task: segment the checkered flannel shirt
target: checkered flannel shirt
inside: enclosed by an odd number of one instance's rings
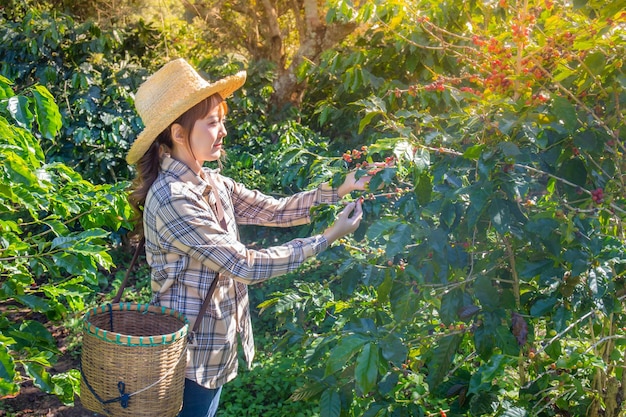
[[[253,361],[254,345],[250,320],[247,284],[254,284],[295,270],[308,258],[316,255],[328,247],[328,241],[321,235],[291,241],[281,245],[259,250],[250,250],[238,240],[237,224],[281,226],[285,227],[309,223],[311,206],[339,201],[336,191],[325,183],[313,190],[299,193],[287,198],[277,199],[249,189],[214,170],[204,168],[204,175],[211,176],[218,190],[228,231],[223,229],[216,214],[214,194],[206,181],[181,162],[166,156],[161,163],[161,172],[148,193],[144,209],[144,231],[146,239],[146,256],[151,269],[153,303],[174,309],[186,315],[192,328],[210,285],[218,273],[222,275],[193,342],[189,347],[186,377],[207,388],[217,388],[237,376],[237,334],[239,334],[248,366]]]

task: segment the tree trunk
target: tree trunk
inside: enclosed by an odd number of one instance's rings
[[[277,69],[277,77],[274,84],[274,94],[271,100],[272,105],[281,108],[291,105],[299,106],[307,83],[297,81],[296,71],[303,62],[308,61],[317,63],[320,55],[324,50],[335,46],[358,27],[358,23],[352,21],[327,24],[324,18],[328,10],[319,0],[262,0],[255,2],[244,0],[235,0],[227,3],[219,0],[201,0],[196,2],[189,2],[185,4],[189,21],[193,16],[200,17],[206,24],[205,37],[207,41],[225,52],[240,52],[244,49],[250,58],[256,60],[267,60],[275,64]]]

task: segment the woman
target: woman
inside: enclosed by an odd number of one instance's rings
[[[252,362],[254,349],[248,301],[247,285],[260,282],[295,270],[307,259],[321,252],[337,239],[356,230],[362,218],[361,202],[348,203],[334,223],[321,234],[261,250],[250,250],[238,240],[238,224],[292,226],[310,222],[309,211],[313,205],[335,202],[353,190],[363,190],[370,177],[356,179],[352,172],[336,191],[324,183],[313,191],[302,192],[287,198],[275,199],[249,189],[214,170],[202,167],[205,162],[218,161],[223,152],[223,141],[227,133],[223,122],[228,108],[223,100],[244,84],[246,73],[242,72],[209,84],[182,58],[167,64],[145,81],[136,92],[135,105],[145,126],[128,153],[127,162],[137,165],[138,174],[129,197],[131,204],[142,216],[137,228],[145,238],[146,257],[150,266],[154,303],[172,308],[185,314],[192,324],[201,319],[200,326],[189,349],[183,406],[180,416],[213,416],[216,412],[222,386],[237,375],[237,333],[240,337],[248,366]],[[196,317],[213,281],[217,284],[204,317]]]

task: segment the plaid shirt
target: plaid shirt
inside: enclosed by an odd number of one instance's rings
[[[253,361],[254,347],[250,317],[247,284],[257,283],[295,270],[306,260],[327,248],[329,242],[321,235],[292,241],[262,250],[250,250],[238,240],[237,224],[288,226],[304,224],[310,221],[309,211],[313,205],[337,202],[337,192],[324,183],[314,190],[299,193],[287,198],[276,199],[248,189],[214,170],[204,169],[204,176],[211,176],[218,190],[228,231],[221,228],[215,209],[215,198],[209,183],[182,163],[166,156],[161,163],[161,172],[148,193],[144,209],[144,231],[146,239],[146,256],[151,269],[153,303],[170,307],[186,315],[192,326],[211,283],[218,273],[222,275],[196,335],[194,343],[189,345],[186,377],[208,388],[217,388],[237,376],[237,333],[240,337],[248,366]]]

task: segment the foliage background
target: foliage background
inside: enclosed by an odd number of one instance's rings
[[[364,161],[394,161],[375,177],[365,197],[366,218],[359,230],[295,274],[250,289],[262,313],[255,322],[262,365],[244,373],[224,394],[224,416],[249,412],[333,416],[472,415],[620,415],[626,390],[623,299],[624,293],[624,71],[625,2],[524,0],[454,2],[396,1],[331,1],[322,6],[304,1],[277,20],[271,44],[266,37],[257,46],[223,42],[223,51],[210,42],[234,24],[251,24],[234,1],[229,18],[214,22],[215,32],[198,20],[200,10],[215,12],[220,4],[207,1],[180,17],[175,7],[159,12],[160,21],[133,14],[146,4],[123,3],[124,14],[89,15],[80,3],[59,3],[51,7],[18,3],[3,6],[0,44],[2,148],[0,309],[0,393],[11,395],[25,378],[71,402],[76,385],[76,372],[52,377],[46,371],[59,352],[35,312],[57,321],[81,314],[87,304],[104,302],[119,283],[113,267],[123,269],[130,247],[124,190],[133,173],[122,159],[141,124],[132,108],[132,94],[143,79],[172,56],[184,56],[213,78],[244,68],[251,74],[246,85],[230,102],[228,176],[275,195],[289,194],[326,180],[339,181],[344,173]],[[319,230],[332,219],[335,207],[319,207],[314,225],[278,231],[247,228],[243,237],[252,245],[262,246]],[[270,26],[272,10],[286,12],[280,3],[262,2],[264,9],[246,10]],[[289,35],[302,15],[319,22],[316,31],[299,30],[297,39]],[[17,310],[34,313],[20,324],[12,320]],[[324,47],[307,55],[307,40]],[[314,37],[334,30],[342,36]],[[105,11],[106,2],[92,9]]]

